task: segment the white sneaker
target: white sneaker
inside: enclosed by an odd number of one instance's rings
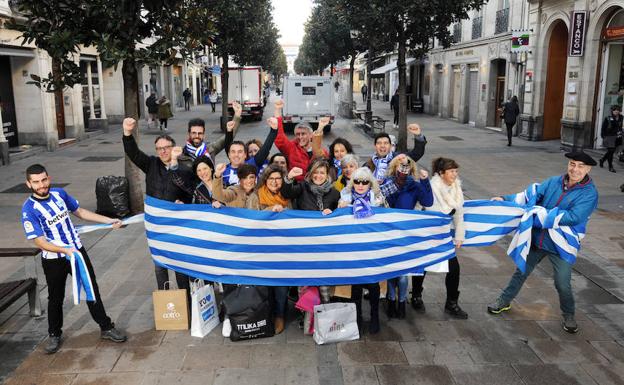
[[[222,336],[228,338],[229,338],[231,333],[231,324],[229,318],[227,318],[223,321]]]

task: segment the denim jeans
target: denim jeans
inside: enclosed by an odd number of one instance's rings
[[[396,288],[398,285],[399,297],[399,302],[405,302],[407,297],[408,285],[408,276],[404,275],[399,277],[394,278],[387,281],[387,296],[389,300],[394,301],[396,300]]]
[[[525,281],[537,265],[545,256],[549,259],[553,267],[554,280],[555,286],[559,295],[560,304],[560,308],[563,314],[574,315],[575,311],[575,306],[573,294],[571,286],[571,274],[572,266],[558,255],[540,249],[532,248],[528,254],[526,264],[526,273],[523,274],[519,269],[516,269],[508,285],[503,291],[500,298],[506,303],[509,303],[516,297]]]
[[[285,286],[277,286],[272,288],[273,289],[275,304],[274,312],[276,317],[284,317],[286,312],[287,308],[288,293],[289,287]]]

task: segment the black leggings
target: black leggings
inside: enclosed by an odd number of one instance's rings
[[[379,283],[370,284],[352,285],[351,290],[351,297],[352,301],[356,304],[356,312],[358,319],[361,319],[362,307],[362,292],[364,288],[367,288],[369,292],[369,299],[371,314],[371,316],[375,316],[378,314],[380,294],[380,288]]]
[[[399,110],[398,108],[394,110],[394,124],[397,125],[399,124]]]
[[[507,131],[508,144],[511,144],[512,142],[512,135],[513,127],[515,123],[505,123]]]
[[[605,154],[601,159],[604,161],[605,160],[608,162],[609,168],[613,168],[613,161],[614,155],[616,148],[607,148],[607,152]]]
[[[168,119],[161,119],[163,118],[159,119],[161,128],[164,124],[164,128],[167,128],[167,125]]]
[[[460,266],[456,257],[448,260],[449,266],[449,272],[446,274],[445,283],[447,291],[447,301],[457,301],[459,296]],[[412,298],[422,297],[423,285],[425,275],[420,276],[412,276]]]

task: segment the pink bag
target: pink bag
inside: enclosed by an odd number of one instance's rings
[[[299,299],[295,305],[296,308],[304,312],[305,312],[304,323],[304,332],[307,334],[314,334],[314,306],[318,305],[321,303],[319,291],[317,287],[306,286],[301,288],[299,292]]]

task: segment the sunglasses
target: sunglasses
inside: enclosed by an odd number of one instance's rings
[[[354,184],[359,185],[369,185],[370,183],[370,181],[368,180],[364,180],[354,179],[353,182]]]

